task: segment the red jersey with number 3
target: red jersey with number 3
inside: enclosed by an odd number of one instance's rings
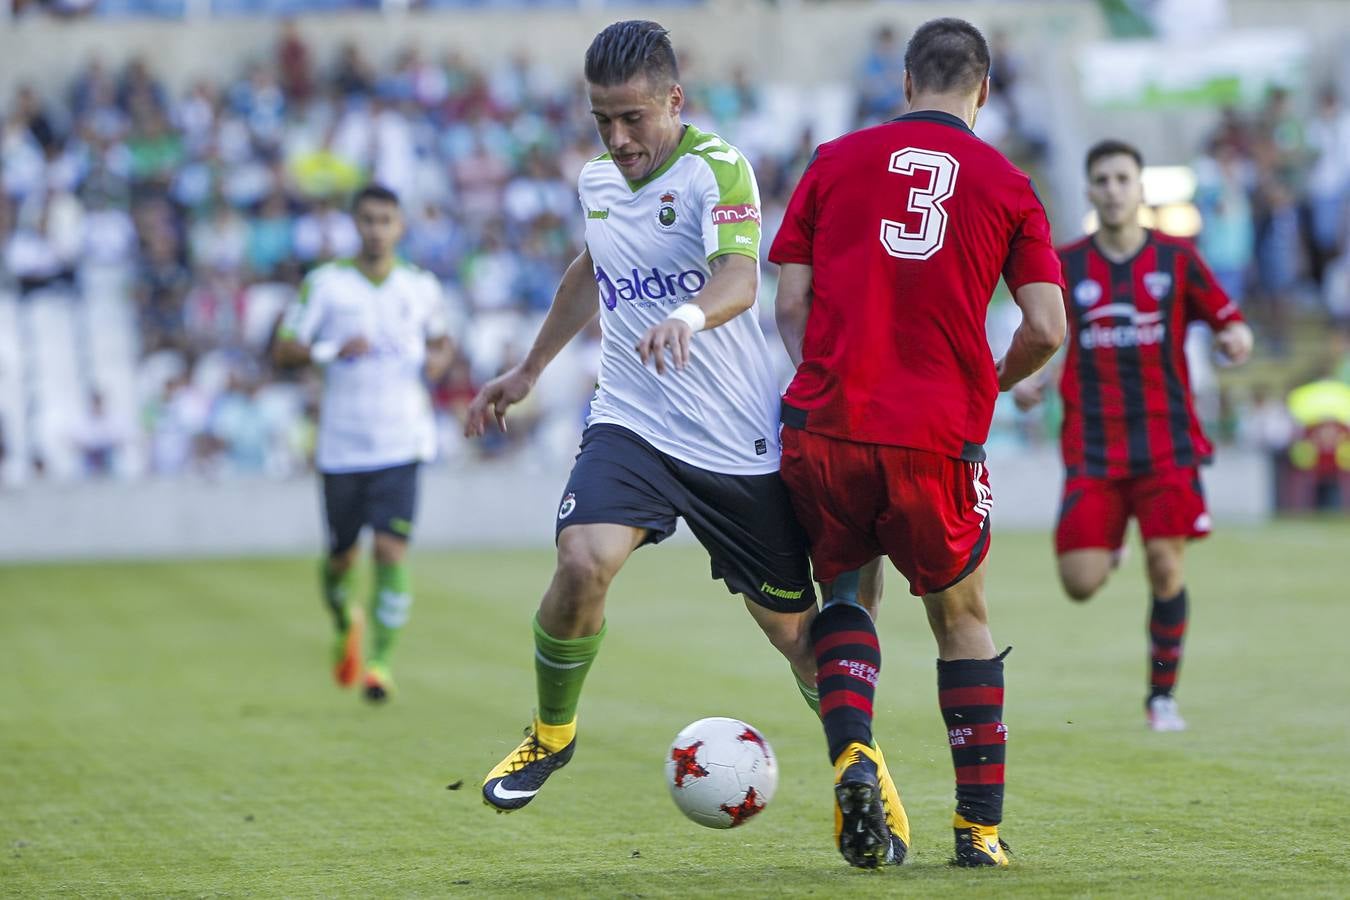
[[[1029,178],[954,116],[936,111],[918,111],[822,145],[796,188],[769,256],[770,261],[813,266],[812,299],[803,345],[803,361],[784,398],[784,424],[856,442],[901,446],[981,462],[999,386],[985,328],[987,307],[1001,275],[1012,290],[1033,282],[1063,283],[1044,208]]]
[[[1065,296],[1069,337],[1061,384],[1065,412],[1061,443],[1067,474],[1107,478],[1126,478],[1192,467],[1208,462],[1213,450],[1201,427],[1193,407],[1184,348],[1187,325],[1202,320],[1216,331],[1243,318],[1189,242],[1149,230],[1142,248],[1128,260],[1113,262],[1102,254],[1090,236],[1060,249],[1067,280]]]

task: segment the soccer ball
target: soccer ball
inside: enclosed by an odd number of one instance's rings
[[[667,782],[675,803],[688,818],[707,827],[723,829],[739,826],[760,812],[772,798],[778,782],[777,758],[760,732],[744,722],[733,718],[713,717],[699,720],[684,728],[676,737],[667,756],[666,767]]]

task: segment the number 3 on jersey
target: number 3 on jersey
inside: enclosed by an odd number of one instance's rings
[[[880,239],[888,254],[897,258],[927,260],[943,247],[949,217],[942,203],[954,194],[959,165],[956,159],[946,153],[915,148],[904,148],[891,155],[889,172],[909,176],[926,171],[931,176],[926,186],[918,184],[909,191],[908,210],[919,215],[917,228],[911,230],[905,222],[882,219]]]

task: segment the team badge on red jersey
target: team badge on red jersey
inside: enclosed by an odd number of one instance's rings
[[[1074,300],[1080,305],[1086,307],[1091,306],[1100,300],[1103,290],[1100,283],[1091,279],[1084,279],[1076,284],[1073,291]]]
[[[1162,300],[1170,292],[1173,281],[1172,274],[1156,271],[1143,274],[1143,281],[1146,291],[1156,300]]]

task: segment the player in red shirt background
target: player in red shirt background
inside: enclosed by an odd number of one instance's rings
[[[1101,221],[1098,231],[1060,249],[1066,280],[1064,303],[1071,329],[1059,384],[1065,408],[1061,445],[1067,475],[1056,536],[1059,576],[1071,599],[1085,602],[1105,583],[1123,544],[1129,517],[1139,521],[1152,597],[1150,612],[1150,689],[1145,708],[1151,729],[1176,732],[1186,728],[1173,696],[1188,617],[1182,558],[1188,541],[1206,536],[1211,528],[1197,468],[1210,460],[1213,448],[1200,426],[1192,401],[1184,347],[1188,323],[1202,320],[1215,331],[1218,347],[1233,363],[1245,362],[1252,348],[1252,332],[1193,247],[1187,242],[1145,228],[1140,224],[1142,156],[1133,146],[1115,140],[1097,143],[1087,154],[1088,197]],[[1018,405],[1026,410],[1038,403],[1050,377],[1026,381],[1013,392]]]
[[[1064,334],[1061,276],[1044,210],[1028,177],[970,131],[989,90],[989,49],[981,32],[963,20],[943,18],[921,25],[907,47],[904,89],[911,113],[822,145],[796,188],[769,258],[782,266],[777,298],[778,324],[798,370],[783,400],[782,475],[810,540],[814,573],[828,600],[812,626],[822,721],[836,773],[836,837],[841,854],[854,866],[876,866],[894,833],[908,846],[909,832],[898,798],[877,784],[878,757],[872,745],[872,704],[881,658],[873,620],[856,599],[859,570],[870,576],[877,556],[888,556],[923,600],[938,647],[939,702],[947,724],[956,774],[956,865],[1007,865],[999,834],[1004,786],[1003,654],[997,655],[987,622],[983,578],[992,500],[983,450],[997,394],[1039,369],[1056,351]],[[1024,315],[1007,354],[995,363],[984,333],[987,305],[1002,275]]]

